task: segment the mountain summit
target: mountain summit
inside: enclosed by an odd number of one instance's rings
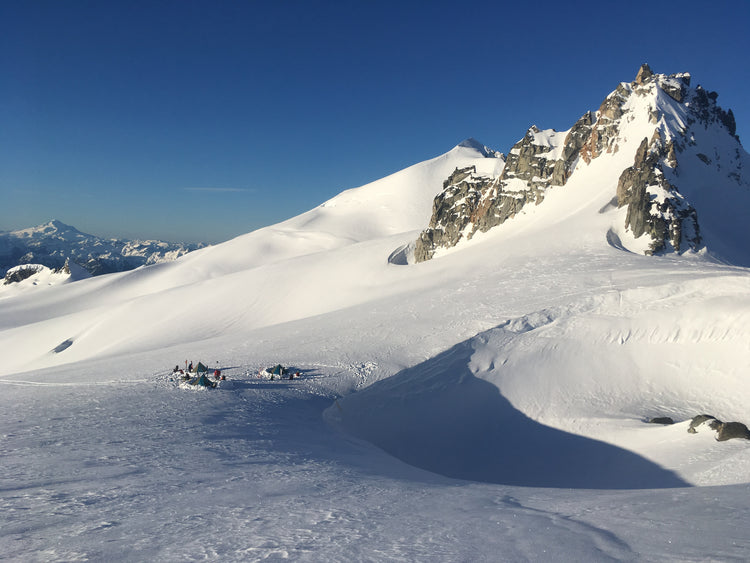
[[[717,94],[692,85],[689,73],[667,75],[655,73],[644,63],[633,82],[620,84],[602,103],[597,111],[584,114],[568,131],[542,130],[533,125],[511,149],[503,170],[496,176],[479,174],[472,167],[457,169],[446,179],[443,191],[435,197],[430,225],[419,236],[415,245],[415,261],[429,260],[438,250],[449,248],[529,210],[529,204],[541,205],[552,189],[582,190],[595,184],[608,194],[610,203],[600,211],[613,214],[610,230],[602,234],[616,247],[648,255],[709,250],[720,258],[744,265],[750,263],[750,255],[742,242],[750,239],[750,230],[739,217],[733,218],[731,210],[750,206],[750,157],[740,144],[731,110],[725,111],[717,103]],[[474,146],[482,144],[469,140]]]

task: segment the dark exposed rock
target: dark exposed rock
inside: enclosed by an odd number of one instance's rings
[[[594,117],[591,112],[587,112],[574,125],[569,132],[565,139],[562,154],[562,159],[556,160],[551,180],[551,185],[561,186],[565,184],[571,174],[574,163],[579,156],[583,147],[584,147],[591,136]]]
[[[470,166],[465,168],[456,168],[452,174],[443,182],[443,188],[460,183],[463,180],[471,175],[471,174],[476,172],[476,166]]]
[[[556,161],[550,159],[548,154],[552,148],[548,145],[536,143],[536,134],[542,133],[536,126],[532,126],[524,137],[514,145],[507,157],[501,180],[518,179],[528,182],[532,186],[546,185],[552,177]]]
[[[617,152],[618,148],[616,141],[619,128],[619,120],[622,116],[624,111],[623,107],[632,93],[632,87],[621,83],[602,103],[597,113],[598,118],[593,125],[590,135],[581,148],[580,153],[582,159],[587,163],[606,152],[610,153]]]
[[[667,250],[682,251],[688,249],[696,250],[701,245],[701,240],[696,211],[666,179],[661,167],[660,161],[668,156],[668,151],[658,135],[651,142],[645,137],[636,153],[633,166],[624,170],[619,179],[617,189],[618,207],[627,206],[625,226],[631,230],[636,239],[646,234],[652,241],[646,254],[655,254]]]
[[[58,353],[62,352],[67,349],[73,344],[73,340],[71,339],[67,339],[61,343],[52,350],[54,353]]]
[[[699,85],[691,92],[691,96],[686,100],[690,108],[690,119],[701,123],[707,127],[715,123],[719,123],[727,129],[731,135],[737,138],[736,133],[736,123],[733,113],[731,109],[724,111],[716,102],[718,95],[716,92],[708,92]]]
[[[670,82],[665,82],[662,86],[662,90],[675,100],[682,103],[684,95],[684,90],[683,86],[678,83]]]
[[[26,265],[15,268],[7,272],[4,279],[4,285],[8,285],[12,283],[18,283],[32,276],[42,270],[44,266],[37,264],[26,264]]]
[[[636,89],[641,86],[645,86],[657,80],[660,89],[676,101],[680,103],[684,100],[686,89],[690,84],[690,75],[686,73],[678,74],[674,74],[667,76],[654,74],[648,65],[644,63],[641,67],[632,85]]]
[[[710,415],[703,414],[695,417],[691,420],[687,433],[697,433],[697,429],[701,424],[706,424],[713,430],[717,432],[716,441],[725,441],[736,438],[746,439],[750,439],[750,431],[745,424],[738,422],[723,422]]]
[[[694,417],[691,421],[689,427],[687,431],[689,433],[697,433],[696,428],[700,425],[708,421],[721,422],[711,415],[702,414]]]
[[[674,420],[672,418],[668,417],[654,417],[656,418],[652,418],[647,422],[654,424],[668,425],[672,425],[674,424]]]
[[[731,135],[736,136],[736,124],[735,119],[731,108],[725,112],[721,111],[718,118],[723,125],[727,128]]]
[[[515,144],[507,156],[505,166],[499,178],[476,176],[474,168],[456,169],[443,184],[444,190],[433,200],[433,210],[429,226],[419,236],[415,244],[415,261],[420,262],[432,258],[436,249],[455,246],[462,238],[470,239],[476,232],[485,232],[513,217],[528,203],[539,204],[544,198],[544,191],[555,185],[565,185],[582,147],[590,134],[593,117],[589,112],[578,121],[565,137],[561,158],[552,157],[552,146],[539,138],[540,130],[533,125],[521,140]]]
[[[635,83],[639,85],[643,84],[649,78],[653,77],[653,72],[648,64],[644,63],[640,68],[635,79]]]
[[[64,265],[60,268],[57,269],[53,272],[57,273],[61,273],[69,275],[71,274],[70,264],[70,260],[68,257],[65,261]]]
[[[724,441],[735,438],[750,439],[750,431],[745,424],[738,422],[724,422],[717,425],[719,428],[714,428],[717,432],[717,441]]]
[[[485,184],[494,182],[490,178],[474,176],[475,168],[470,167],[461,169],[456,169],[443,184],[444,189],[440,197],[436,197],[433,203],[432,219],[429,228],[421,233],[415,244],[414,256],[417,262],[425,261],[432,257],[436,248],[447,247],[452,247],[459,241],[462,235],[462,231],[475,214],[480,202]]]

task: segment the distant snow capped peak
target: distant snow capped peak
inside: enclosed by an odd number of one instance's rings
[[[56,219],[54,219],[46,223],[36,226],[11,232],[16,236],[21,237],[36,238],[45,236],[62,237],[71,237],[75,238],[92,236],[80,232],[75,228]]]
[[[479,141],[471,137],[466,139],[457,145],[457,147],[473,149],[481,153],[484,157],[489,158],[502,158],[503,154],[490,148],[483,144]]]
[[[41,226],[45,229],[66,230],[72,229],[72,227],[56,219],[54,219]]]
[[[78,230],[73,227],[57,219],[53,219],[44,225],[46,227],[50,227],[54,228],[58,230]]]

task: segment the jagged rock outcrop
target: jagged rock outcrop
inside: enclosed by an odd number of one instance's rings
[[[697,433],[702,426],[706,426],[716,432],[716,441],[726,441],[732,439],[746,439],[750,440],[750,431],[744,423],[736,422],[723,422],[710,415],[703,414],[695,416],[691,421],[687,432],[693,434]]]
[[[30,277],[44,269],[44,265],[34,264],[26,264],[11,269],[6,272],[4,279],[4,285],[8,285],[14,283],[18,283]]]
[[[633,166],[624,170],[620,177],[617,188],[617,207],[627,206],[625,227],[631,230],[636,239],[646,234],[651,240],[647,254],[653,254],[668,250],[679,252],[688,248],[695,250],[699,248],[701,240],[696,210],[685,199],[674,186],[667,181],[660,164],[668,151],[657,132],[651,142],[645,137],[636,153]]]
[[[430,259],[436,249],[455,246],[462,238],[471,238],[477,231],[485,232],[513,217],[528,203],[542,203],[545,191],[552,185],[563,185],[569,176],[586,135],[586,129],[590,124],[591,115],[587,114],[568,132],[542,131],[533,125],[524,137],[514,145],[508,155],[501,175],[497,178],[476,175],[472,169],[457,169],[443,184],[443,191],[435,199],[429,228],[421,233],[415,245],[415,261],[420,262]],[[565,145],[557,151],[555,137],[565,136]]]
[[[71,273],[70,259],[68,257],[65,261],[64,265],[62,267],[55,270],[55,273],[61,273],[66,275],[70,275]]]
[[[617,155],[624,145],[634,152],[632,166],[611,170],[618,185],[613,200],[624,213],[623,230],[634,239],[639,239],[638,251],[649,255],[701,249],[704,244],[697,211],[679,187],[684,182],[691,182],[692,178],[682,175],[681,161],[693,158],[715,168],[719,177],[729,179],[750,189],[750,180],[741,165],[748,159],[738,142],[733,113],[720,108],[716,103],[717,95],[700,87],[690,88],[691,76],[686,73],[668,75],[656,74],[644,63],[633,82],[620,84],[602,103],[595,113],[587,112],[568,131],[542,130],[533,125],[509,152],[504,167],[498,177],[480,176],[470,169],[457,170],[445,181],[443,191],[435,197],[430,223],[415,242],[414,258],[418,262],[432,258],[437,250],[454,246],[463,239],[470,239],[478,232],[485,232],[515,216],[531,203],[540,205],[549,189],[566,185],[579,166],[585,166],[604,155]],[[733,138],[735,154],[728,157],[713,150],[696,153],[696,126],[701,130],[719,128]],[[634,151],[636,139],[644,139]]]
[[[590,129],[590,133],[581,146],[580,153],[581,159],[588,164],[603,153],[616,153],[619,149],[617,142],[619,121],[624,112],[623,108],[631,93],[631,86],[621,83],[602,103],[596,114],[596,118]]]
[[[484,187],[484,182],[493,180],[474,176],[476,168],[472,166],[466,168],[456,169],[443,184],[443,197],[434,199],[432,216],[441,218],[440,226],[421,233],[415,248],[415,257],[417,261],[424,261],[432,256],[427,254],[428,249],[454,246],[462,237],[461,230],[477,207]]]
[[[697,433],[698,429],[702,424],[706,423],[713,429],[711,425],[715,424],[719,422],[714,416],[705,414],[700,414],[702,415],[697,415],[691,419],[687,432],[693,434]]]

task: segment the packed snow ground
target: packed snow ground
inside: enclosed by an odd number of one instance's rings
[[[606,239],[622,212],[608,207],[614,186],[585,180],[549,194],[543,205],[426,263],[411,266],[387,259],[414,239],[428,219],[432,198],[453,168],[470,164],[496,172],[502,163],[465,146],[370,185],[346,192],[304,215],[163,265],[0,297],[0,377],[1,399],[0,554],[15,560],[105,560],[512,561],[662,561],[747,560],[750,555],[750,442],[736,440],[718,444],[710,433],[687,434],[685,420],[705,412],[726,420],[750,421],[747,370],[750,360],[750,270],[715,263],[707,256],[648,258],[614,248]],[[216,390],[182,391],[170,371],[187,360],[221,368],[228,379]],[[303,372],[300,380],[258,379],[257,370],[281,362]],[[644,423],[649,417],[662,415],[681,421],[670,428]]]

